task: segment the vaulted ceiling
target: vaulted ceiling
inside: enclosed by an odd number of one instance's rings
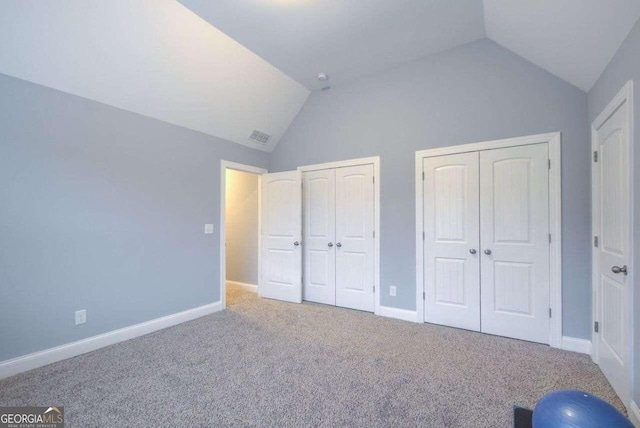
[[[260,150],[271,151],[287,128],[309,95],[309,90],[174,0],[3,0],[0,6],[0,73],[16,77],[228,140]],[[268,142],[255,142],[248,139],[255,129],[272,136]]]
[[[528,0],[524,1],[504,0],[484,0],[484,7],[486,31],[489,38],[585,91],[589,91],[614,55],[640,16],[640,0]]]
[[[262,150],[272,151],[312,90],[365,76],[408,61],[487,37],[587,92],[604,69],[640,15],[640,0],[242,0],[4,0],[0,6],[0,72]],[[248,140],[255,129],[272,136],[267,143]],[[329,83],[317,81],[318,72],[330,75]]]
[[[530,61],[585,91],[589,90],[612,57],[640,15],[640,0],[367,0],[349,1],[341,0],[179,0],[200,16],[311,90],[327,84],[316,80],[317,73],[327,73],[334,83],[342,82],[481,38],[488,37]]]
[[[345,81],[485,37],[482,0],[206,0],[179,0],[186,6],[224,32],[310,89],[319,89],[323,84],[315,79],[318,73],[328,73],[332,81]]]

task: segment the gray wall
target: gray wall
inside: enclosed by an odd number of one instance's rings
[[[259,198],[258,194],[259,176],[251,173],[227,169],[226,176],[226,198],[225,211],[226,233],[226,280],[235,281],[254,285],[258,285],[258,268]]]
[[[638,21],[617,53],[588,94],[589,123],[591,123],[613,98],[629,79],[634,81],[634,101],[635,105],[634,134],[634,158],[633,162],[635,187],[634,200],[634,264],[636,272],[634,288],[634,305],[635,309],[634,320],[634,357],[635,377],[633,381],[634,387],[633,397],[635,402],[640,404],[640,294],[638,269],[640,268],[640,184],[640,144],[640,84],[640,21]]]
[[[219,183],[221,158],[262,167],[268,166],[269,155],[206,135],[0,74],[0,201],[0,344],[0,361],[145,321],[219,300]],[[87,309],[88,323],[80,326],[74,326],[74,310]],[[217,232],[212,235],[203,235],[204,223],[215,223]]]
[[[292,169],[300,165],[377,155],[381,156],[381,286],[383,305],[415,310],[415,213],[414,154],[416,150],[556,131],[562,131],[563,177],[563,227],[564,335],[582,338],[590,338],[591,303],[590,286],[589,142],[587,119],[587,101],[585,93],[496,44],[485,39],[410,63],[396,69],[324,91],[313,93],[271,156],[271,170],[278,171]],[[397,285],[397,297],[389,297],[389,284]]]

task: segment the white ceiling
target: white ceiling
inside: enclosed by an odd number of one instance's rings
[[[332,82],[342,82],[485,37],[482,0],[214,0],[178,0],[200,16],[308,88],[314,90],[323,86],[316,79],[317,74],[323,72],[329,74]]]
[[[178,0],[203,18],[311,90],[324,86],[315,78],[319,72],[329,73],[333,84],[355,78],[484,37],[488,37],[550,72],[584,90],[588,91],[610,60],[640,15],[640,0],[362,0]]]
[[[590,89],[614,55],[640,16],[640,0],[529,0],[525,1],[503,0],[484,0],[487,37],[585,91]]]
[[[296,115],[309,94],[307,89],[214,27],[174,0],[5,0],[0,7],[0,72],[222,138],[260,150],[271,151]],[[272,138],[267,146],[252,142],[247,139],[255,129],[271,134]]]

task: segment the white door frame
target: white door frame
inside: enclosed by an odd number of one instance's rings
[[[548,143],[550,164],[549,179],[549,217],[551,238],[550,251],[550,306],[552,313],[550,324],[550,335],[549,343],[551,347],[558,348],[562,347],[562,242],[561,195],[561,133],[550,133],[475,143],[417,151],[415,157],[416,257],[416,301],[417,321],[424,324],[424,265],[423,242],[423,190],[422,177],[423,159],[428,157],[520,146],[541,143]]]
[[[628,81],[607,106],[597,117],[593,122],[591,126],[592,153],[598,149],[598,144],[596,136],[596,132],[623,103],[628,102],[627,117],[629,144],[629,151],[628,155],[629,163],[628,179],[629,199],[629,255],[627,284],[629,285],[627,298],[629,315],[629,334],[627,338],[628,349],[626,350],[629,370],[629,378],[633,380],[633,362],[634,312],[633,296],[634,280],[634,253],[633,240],[634,232],[633,228],[634,210],[634,186],[633,163],[634,145],[633,132],[634,126],[633,81]],[[598,249],[592,246],[592,313],[593,321],[598,321],[598,313],[597,309],[600,302],[598,280],[600,273]],[[592,238],[601,234],[598,227],[600,220],[600,213],[597,207],[599,200],[599,194],[597,185],[598,169],[596,163],[592,161],[592,173],[591,177],[592,187]],[[598,346],[592,346],[592,358],[595,363],[599,363]],[[592,328],[592,343],[596,344],[595,332]],[[630,403],[624,403],[629,410]],[[632,397],[631,390],[628,397]],[[629,387],[633,387],[631,382]]]
[[[362,158],[340,161],[311,165],[302,166],[297,168],[302,172],[337,168],[372,164],[374,168],[374,254],[374,298],[375,302],[374,311],[375,315],[380,315],[380,156]]]
[[[220,256],[219,260],[220,284],[220,301],[223,309],[226,309],[226,248],[225,244],[226,238],[226,173],[227,169],[235,170],[250,173],[257,174],[259,179],[258,184],[258,214],[261,212],[261,186],[262,174],[269,172],[265,169],[224,160],[221,160],[220,195]],[[261,223],[260,214],[258,217],[258,272],[261,273]],[[258,294],[260,293],[258,283]]]

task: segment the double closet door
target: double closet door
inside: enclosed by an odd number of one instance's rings
[[[310,171],[303,173],[303,296],[304,300],[372,312],[374,311],[374,202],[373,165],[369,164],[339,168]]]
[[[423,183],[424,201],[424,257],[425,321],[444,325],[548,344],[550,332],[549,310],[550,304],[550,280],[548,143],[425,158],[423,162],[424,179]]]

